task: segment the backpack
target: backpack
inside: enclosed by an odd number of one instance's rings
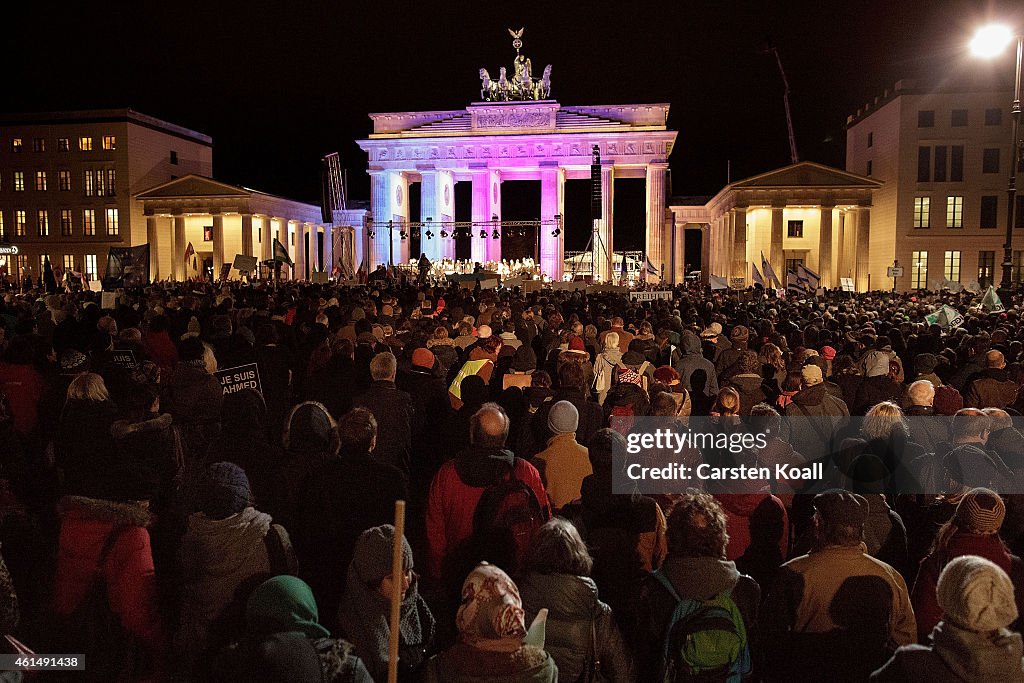
[[[528,546],[534,534],[547,520],[547,511],[540,503],[536,494],[527,484],[517,477],[514,462],[508,473],[486,488],[477,504],[474,514],[474,538],[485,538],[505,544],[509,548],[514,548],[514,563],[516,567],[522,566]]]
[[[681,599],[664,573],[659,570],[652,574],[675,600],[676,604],[666,630],[661,680],[665,683],[677,683],[695,681],[725,681],[739,683],[751,669],[750,655],[745,626],[737,606],[728,594],[724,592],[708,600]]]
[[[595,376],[593,386],[594,391],[598,393],[606,392],[614,385],[618,383],[618,369],[624,366],[620,364],[614,364],[609,361],[603,356],[598,356],[595,365]]]

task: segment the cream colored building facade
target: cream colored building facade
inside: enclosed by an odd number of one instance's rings
[[[282,274],[285,278],[309,279],[312,273],[325,271],[329,276],[341,258],[343,276],[351,277],[355,269],[354,226],[323,222],[320,207],[224,183],[198,175],[189,175],[156,186],[139,193],[135,198],[145,219],[146,238],[141,241],[150,243],[151,279],[183,280],[211,270],[214,276],[219,276],[223,264],[233,262],[235,255],[255,256],[259,262],[272,259],[275,238],[286,247],[295,267],[284,267]],[[184,257],[189,244],[193,247],[198,267]],[[362,227],[362,217],[355,214],[346,218]],[[230,275],[237,276],[238,270],[232,270]]]
[[[109,247],[137,245],[146,242],[146,225],[141,206],[131,200],[134,194],[157,184],[192,173],[204,175],[212,174],[212,138],[201,133],[128,109],[117,109],[0,116],[0,238],[18,247],[19,253],[6,264],[11,276],[22,270],[35,280],[40,276],[43,256],[48,256],[52,264],[88,273],[94,278],[103,276]]]
[[[674,204],[670,206],[674,227],[673,281],[681,282],[683,264],[700,262],[705,281],[712,275],[725,278],[737,286],[753,285],[753,263],[761,270],[762,256],[769,262],[784,287],[787,270],[794,270],[801,263],[821,275],[821,287],[839,288],[841,278],[851,278],[858,291],[867,291],[871,285],[866,245],[877,237],[872,218],[873,197],[882,185],[876,180],[812,162],[801,162],[729,184],[703,205]],[[685,253],[686,230],[701,230],[702,252],[699,259]]]
[[[923,89],[906,79],[847,119],[847,170],[883,182],[874,196],[871,237],[867,256],[872,283],[892,283],[885,271],[896,259],[905,271],[896,283],[899,290],[940,287],[948,280],[962,285],[1000,283],[1007,212],[1007,181],[1010,159],[1010,92]],[[1013,256],[1015,278],[1019,280],[1024,257],[1024,231],[1017,232]],[[1019,204],[1017,227],[1022,226]]]

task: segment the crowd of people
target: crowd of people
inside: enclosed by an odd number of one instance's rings
[[[1014,424],[1024,405],[1024,325],[1018,295],[999,313],[980,308],[969,293],[926,296],[834,293],[802,300],[748,292],[675,291],[673,298],[639,302],[614,292],[487,290],[382,281],[348,288],[330,284],[164,284],[116,293],[112,307],[95,292],[7,294],[0,302],[0,625],[10,645],[46,652],[85,653],[89,680],[386,681],[393,598],[400,603],[398,677],[401,681],[502,682],[653,681],[1024,681],[1019,623],[1024,597],[1024,507],[1013,492],[1024,471],[1024,438]],[[783,480],[753,482],[741,492],[710,487],[648,496],[613,493],[613,479],[629,428],[646,415],[679,421],[710,415],[724,430],[743,421],[761,425],[773,438],[735,457],[757,465],[837,460],[843,479],[814,487]],[[965,313],[963,325],[945,329],[924,319],[941,303]],[[227,389],[220,371],[256,366],[257,384]],[[404,537],[396,539],[393,513],[398,499],[409,505]],[[393,580],[392,547],[401,544],[401,585]],[[692,463],[720,458],[720,452],[685,452]]]

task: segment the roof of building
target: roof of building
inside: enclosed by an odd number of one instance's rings
[[[25,125],[102,123],[115,123],[128,122],[181,137],[208,146],[212,146],[213,139],[207,135],[173,123],[127,108],[111,109],[41,112],[0,113],[0,125],[12,126]]]

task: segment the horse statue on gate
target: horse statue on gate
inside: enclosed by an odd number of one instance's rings
[[[482,67],[479,71],[479,76],[481,80],[481,101],[489,101],[493,99],[494,92],[497,88],[497,83],[491,80],[488,70]]]
[[[541,100],[547,99],[550,95],[551,87],[551,75],[552,65],[548,63],[545,67],[539,80],[535,82],[534,93],[534,99]]]
[[[485,68],[478,70],[481,81],[481,100],[486,102],[543,100],[550,97],[551,89],[550,75],[552,66],[548,64],[544,69],[542,77],[538,79],[533,77],[530,59],[520,52],[524,27],[516,31],[509,29],[509,33],[513,39],[513,46],[516,50],[516,56],[513,62],[513,74],[509,76],[504,66],[500,68],[498,79],[493,81]]]

